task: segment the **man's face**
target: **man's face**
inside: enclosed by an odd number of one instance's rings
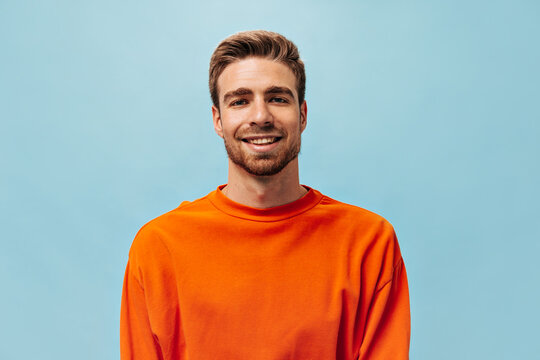
[[[305,102],[299,107],[296,86],[296,79],[292,71],[284,64],[261,58],[252,57],[229,64],[218,79],[219,109],[212,107],[214,127],[219,136],[223,138],[228,155],[231,161],[252,175],[265,176],[277,174],[299,154],[301,142],[301,134],[306,125],[307,106]]]

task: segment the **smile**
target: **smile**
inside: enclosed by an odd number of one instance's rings
[[[280,140],[282,138],[280,137],[265,137],[261,138],[246,138],[242,139],[242,141],[256,145],[266,145],[274,143]]]

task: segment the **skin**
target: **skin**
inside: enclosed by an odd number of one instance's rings
[[[261,58],[251,57],[229,64],[218,79],[219,109],[212,105],[212,112],[214,128],[217,134],[224,139],[229,156],[228,184],[222,191],[227,197],[236,202],[256,208],[267,208],[286,204],[301,198],[307,191],[299,182],[298,157],[293,154],[299,150],[301,135],[307,125],[307,106],[305,100],[300,106],[296,89],[296,79],[292,71],[284,64]],[[257,175],[231,160],[231,152],[252,169],[263,172],[273,168],[277,162],[290,160],[280,171],[271,175]],[[274,137],[279,140],[269,145],[257,145],[247,142],[257,138],[267,138]],[[286,159],[292,155],[292,160]]]

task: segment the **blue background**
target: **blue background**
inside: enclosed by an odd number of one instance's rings
[[[540,353],[539,331],[540,315],[539,219],[540,211],[540,107],[540,3],[536,1],[242,1],[0,1],[0,212],[1,226],[0,271],[0,359],[117,359],[120,295],[128,251],[135,232],[146,222],[184,201],[199,198],[226,182],[227,161],[222,142],[213,131],[206,73],[211,53],[220,40],[236,31],[262,28],[283,33],[298,45],[307,68],[308,124],[300,157],[301,181],[330,196],[378,212],[395,225],[409,274],[412,318],[411,359],[533,359]]]

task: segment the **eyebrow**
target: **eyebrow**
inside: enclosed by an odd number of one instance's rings
[[[286,87],[276,86],[272,86],[265,91],[265,94],[286,94],[290,96],[290,97],[294,99],[294,96],[293,91]]]
[[[227,92],[224,96],[223,101],[226,102],[229,98],[239,96],[250,95],[254,93],[249,89],[245,88],[238,88],[238,89],[231,91]]]
[[[227,102],[230,98],[238,96],[252,95],[253,91],[247,88],[240,88],[228,92],[224,95],[223,102]],[[265,94],[286,94],[290,96],[290,97],[294,99],[294,94],[289,88],[280,86],[271,86],[265,90]]]

